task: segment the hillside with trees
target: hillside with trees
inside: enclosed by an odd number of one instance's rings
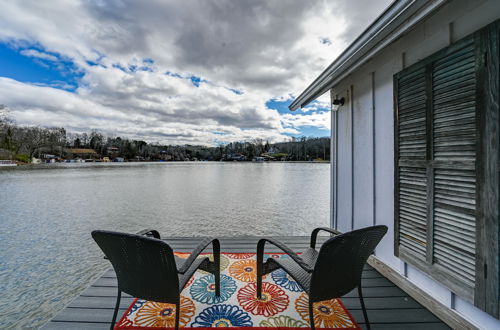
[[[107,136],[95,130],[79,134],[67,132],[64,127],[49,128],[43,127],[18,125],[9,119],[8,109],[0,104],[0,159],[13,159],[23,162],[30,162],[33,157],[44,160],[51,159],[61,161],[84,157],[88,161],[110,160],[117,159],[132,161],[155,161],[159,160],[170,161],[202,160],[211,161],[246,161],[257,160],[296,161],[330,160],[330,137],[312,138],[291,138],[287,141],[272,144],[261,139],[254,139],[250,141],[235,142],[211,147],[198,145],[162,145],[158,143],[150,143],[140,140],[132,140],[120,137]]]

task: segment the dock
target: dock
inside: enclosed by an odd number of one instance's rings
[[[403,329],[407,330],[418,329],[434,330],[451,329],[446,324],[369,265],[366,265],[363,274],[362,287],[369,318],[372,329]],[[111,269],[103,273],[101,277],[85,290],[51,320],[40,329],[46,330],[77,329],[109,329],[115,305],[117,292],[117,282],[115,272]],[[255,252],[258,237],[220,237],[222,252]],[[361,327],[365,329],[363,316],[357,290],[353,291],[340,299]],[[163,239],[177,252],[191,252],[200,240],[194,237],[171,237]],[[286,237],[273,237],[288,245],[295,251],[299,252],[305,250],[309,245],[309,237],[290,236]],[[123,314],[135,298],[126,294],[122,294],[119,316]],[[271,245],[266,245],[266,252],[281,252]],[[318,244],[323,242],[330,237],[318,236]]]

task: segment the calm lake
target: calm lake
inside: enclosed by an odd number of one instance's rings
[[[182,163],[117,163],[57,164],[0,168],[0,282],[1,294],[0,328],[39,327],[51,318],[110,266],[90,236],[91,230],[100,229],[134,232],[147,228],[157,229],[163,236],[192,236],[309,235],[313,227],[329,225],[329,164],[305,163],[254,163],[186,162]]]

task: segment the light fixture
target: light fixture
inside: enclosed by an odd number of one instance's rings
[[[344,105],[345,101],[345,98],[343,97],[339,99],[337,98],[332,101],[332,110],[334,111],[338,111],[340,107]]]

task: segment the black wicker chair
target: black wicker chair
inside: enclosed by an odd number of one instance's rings
[[[328,228],[317,228],[312,231],[310,247],[299,256],[284,244],[271,238],[260,239],[257,246],[257,297],[261,299],[262,285],[262,276],[280,268],[286,271],[304,290],[309,296],[309,314],[311,330],[315,328],[312,303],[341,297],[357,287],[366,324],[369,330],[370,326],[362,294],[361,280],[363,268],[368,258],[388,230],[386,226],[373,226],[342,234],[335,230]],[[266,241],[278,247],[291,257],[290,259],[269,258],[263,263],[264,249]],[[337,235],[327,240],[321,247],[319,251],[315,249],[317,234],[321,229]]]
[[[188,281],[198,268],[214,274],[216,295],[220,296],[220,244],[218,239],[204,238],[186,260],[175,256],[171,247],[165,242],[160,239],[160,235],[156,230],[144,231],[145,236],[136,234],[130,234],[99,230],[92,231],[92,236],[112,264],[118,280],[118,295],[110,329],[114,329],[122,291],[134,297],[158,302],[176,304],[175,329],[179,328],[180,302],[180,293]],[[211,242],[213,246],[214,262],[210,261],[208,257],[196,258]]]

